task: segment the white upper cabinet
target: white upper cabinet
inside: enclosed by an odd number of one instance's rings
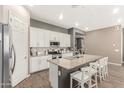
[[[60,36],[60,47],[65,47],[65,43],[64,45],[65,41],[65,37],[63,33],[61,33]]]
[[[44,32],[44,31],[45,30],[39,29],[38,30],[37,34],[38,40],[38,47],[44,47],[45,40],[44,42],[45,39]]]
[[[30,29],[30,47],[37,47],[38,45],[37,39],[38,41],[37,33],[37,29],[33,28],[32,26]]]
[[[55,32],[51,31],[50,34],[50,41],[58,41],[58,32]]]
[[[55,41],[60,42],[60,47],[70,47],[70,35],[68,34],[56,32],[48,30],[37,28],[31,27],[30,30],[30,47],[50,47],[50,41]]]
[[[31,27],[30,30],[30,47],[44,47],[44,30],[37,28]]]
[[[44,32],[44,47],[50,47],[50,34],[51,36],[50,32],[52,31],[46,30]]]
[[[71,43],[70,42],[70,37],[71,39],[70,35],[67,34],[66,37],[66,47],[70,47]]]
[[[71,35],[62,33],[60,36],[60,46],[63,47],[70,47],[70,36]]]

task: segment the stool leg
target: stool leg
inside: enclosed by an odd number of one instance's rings
[[[89,82],[89,88],[92,88],[91,84],[92,86],[91,82],[92,82],[90,77]]]
[[[81,82],[81,88],[84,88],[84,82]]]
[[[108,76],[108,66],[106,66],[106,74],[107,72],[106,76]]]
[[[105,80],[106,76],[106,67],[104,67],[103,70],[103,80]]]
[[[99,78],[100,84],[102,80],[101,79],[101,73],[102,75],[101,71],[102,72],[100,68],[99,71]]]
[[[72,85],[73,87],[73,82],[71,81],[73,81],[71,76],[70,83],[70,88],[73,88]]]
[[[96,88],[98,87],[97,80],[97,72],[95,76]]]

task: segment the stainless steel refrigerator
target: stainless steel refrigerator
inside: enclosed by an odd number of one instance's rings
[[[9,63],[10,58],[11,54],[10,56],[10,49],[12,49],[8,46],[10,46],[9,38],[10,40],[9,35],[9,29],[8,25],[0,24],[0,87],[3,88],[1,87],[5,88],[4,87],[6,88],[11,87],[10,76],[10,61]]]

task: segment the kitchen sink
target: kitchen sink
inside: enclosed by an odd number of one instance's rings
[[[77,59],[83,57],[83,55],[80,55],[76,56],[66,57],[63,59],[72,60]]]

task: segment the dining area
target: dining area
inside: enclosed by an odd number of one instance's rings
[[[95,55],[83,54],[85,55],[80,55],[80,57],[72,57],[57,59],[48,60],[50,68],[49,69],[49,79],[51,87],[56,88],[98,88],[98,83],[102,83],[108,76],[108,57],[106,57]]]

